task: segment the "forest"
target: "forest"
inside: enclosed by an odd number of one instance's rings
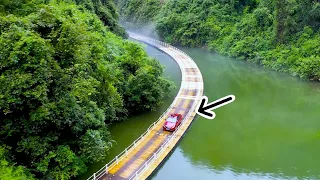
[[[231,1],[219,0],[167,0],[163,1],[155,0],[115,0],[120,13],[121,20],[125,22],[128,21],[137,26],[142,27],[150,23],[155,24],[155,29],[162,40],[177,45],[196,47],[204,47],[212,51],[238,59],[256,63],[268,68],[278,71],[283,72],[309,80],[320,81],[320,0],[235,0]]]
[[[0,180],[49,179],[71,179],[84,173],[90,164],[102,161],[115,143],[108,129],[112,123],[126,120],[128,116],[155,109],[175,85],[163,76],[164,69],[157,60],[148,57],[142,46],[129,40],[124,28],[120,26],[119,21],[141,28],[151,24],[155,25],[155,31],[162,40],[175,45],[206,48],[224,55],[259,64],[267,68],[286,73],[308,80],[320,81],[320,0],[235,0],[231,1],[221,0],[0,0],[0,159]]]
[[[0,5],[0,121],[0,180],[6,180],[57,179],[61,180],[70,179],[79,175],[86,171],[88,164],[103,160],[114,143],[112,136],[108,130],[111,123],[124,120],[130,115],[155,109],[174,86],[172,82],[163,77],[163,68],[158,61],[147,56],[142,46],[126,39],[126,32],[118,23],[118,14],[113,0],[1,0]]]

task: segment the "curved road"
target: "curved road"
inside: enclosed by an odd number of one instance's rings
[[[88,180],[104,179],[107,180],[142,179],[148,178],[159,166],[177,144],[192,122],[196,114],[195,109],[203,94],[203,81],[201,73],[198,67],[190,57],[182,51],[163,42],[159,41],[133,33],[129,33],[129,37],[148,44],[155,47],[171,56],[176,61],[180,68],[182,75],[182,80],[180,89],[174,101],[162,116],[148,128],[146,132],[142,135],[121,153],[98,171],[91,176]],[[168,116],[174,113],[182,114],[183,120],[178,129],[173,133],[162,130],[163,123]]]

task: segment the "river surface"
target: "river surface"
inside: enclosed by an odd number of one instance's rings
[[[320,87],[319,83],[306,82],[284,74],[266,70],[259,66],[235,60],[197,48],[181,48],[194,59],[201,71],[204,79],[205,95],[212,101],[227,95],[233,94],[237,99],[232,103],[215,110],[217,117],[213,120],[208,120],[201,117],[197,117],[189,130],[166,161],[154,175],[152,180],[189,180],[238,179],[242,180],[253,179],[320,179]],[[177,88],[156,112],[147,113],[131,118],[127,121],[111,125],[110,130],[114,138],[118,143],[111,151],[106,162],[93,165],[84,177],[87,177],[97,170],[119,153],[135,139],[146,130],[148,126],[160,116],[170,104],[178,90]],[[175,81],[178,87],[181,76],[177,66],[170,58],[152,47],[146,47],[148,54],[159,60],[166,68],[166,76]]]

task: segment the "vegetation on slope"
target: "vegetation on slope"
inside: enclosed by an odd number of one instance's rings
[[[216,0],[181,0],[177,1],[173,0],[168,0],[157,10],[152,12],[151,18],[156,24],[156,29],[159,35],[167,42],[187,46],[206,46],[210,49],[226,55],[243,59],[261,64],[266,67],[285,72],[307,79],[320,80],[320,6],[320,0],[238,0],[234,1]],[[136,4],[137,0],[129,0],[125,9],[122,8],[120,12],[122,16],[127,17],[134,15],[139,18],[135,20],[143,24],[149,13],[145,13],[148,9]],[[134,14],[126,13],[134,9]]]
[[[124,0],[115,0],[115,2],[119,10],[121,17],[120,15],[120,20],[123,22],[130,22],[136,25],[137,26],[141,25],[142,26],[154,20],[155,16],[158,15],[159,11],[160,10],[163,3],[159,0],[128,0],[130,1]]]
[[[117,24],[117,16],[112,1],[83,0],[71,1],[26,0],[22,1],[7,1],[1,1],[0,34],[0,136],[1,180],[4,173],[7,177],[18,176],[10,179],[31,179],[31,176],[43,179],[69,179],[86,171],[86,164],[103,160],[113,141],[107,127],[110,122],[125,119],[127,115],[154,109],[171,88],[171,83],[162,77],[163,69],[157,61],[148,57],[143,48],[136,44],[125,40],[114,34],[123,35],[124,30]]]

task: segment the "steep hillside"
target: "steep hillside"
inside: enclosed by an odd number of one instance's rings
[[[4,173],[7,179],[14,176],[18,179],[32,179],[31,176],[41,179],[69,179],[86,171],[87,164],[103,160],[113,143],[112,137],[108,130],[108,123],[125,119],[128,115],[152,110],[160,104],[163,98],[171,88],[172,83],[162,77],[163,69],[159,62],[148,57],[146,53],[140,45],[123,39],[119,35],[124,35],[124,30],[117,24],[117,14],[112,1],[98,1],[94,0],[76,1],[49,1],[35,0],[11,1],[7,0],[0,3],[0,85],[0,160],[1,180]]]
[[[135,24],[145,24],[145,20],[149,15],[151,20],[156,24],[156,29],[161,38],[170,43],[186,46],[206,46],[211,50],[230,56],[249,61],[255,62],[272,69],[289,73],[307,79],[316,80],[320,80],[320,33],[319,29],[320,25],[320,1],[316,0],[307,1],[303,0],[241,0],[235,1],[213,0],[195,0],[191,1],[185,0],[169,0],[164,3],[158,1],[156,6],[145,7],[147,3],[143,5],[139,5],[138,0],[129,0],[124,4],[119,3],[121,15],[127,20],[131,21],[134,20]]]

